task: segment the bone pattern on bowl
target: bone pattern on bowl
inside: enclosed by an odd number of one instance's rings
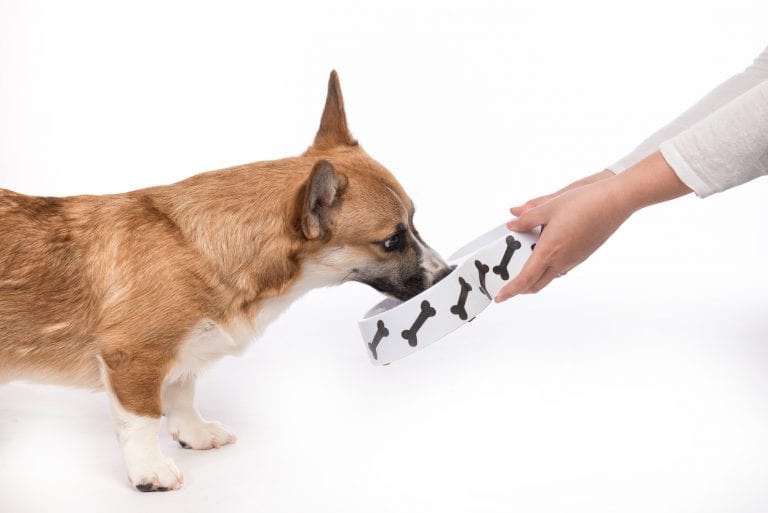
[[[425,291],[406,302],[388,299],[375,306],[360,323],[360,328],[372,361],[375,365],[386,365],[436,341],[471,320],[492,302],[492,298],[509,279],[517,274],[534,248],[539,233],[515,233],[509,231],[502,225],[476,239],[458,251],[450,260],[457,266],[448,276]]]

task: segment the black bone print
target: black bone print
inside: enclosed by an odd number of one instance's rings
[[[458,316],[462,320],[466,320],[468,316],[466,309],[466,302],[468,297],[468,293],[472,290],[472,286],[462,277],[459,277],[458,280],[461,288],[459,297],[456,305],[451,306],[450,311],[453,314]]]
[[[372,341],[368,345],[374,359],[377,360],[377,348],[381,340],[389,335],[389,331],[382,320],[377,321],[377,331]]]
[[[480,286],[479,290],[490,300],[492,300],[491,296],[487,290],[486,285],[486,275],[490,269],[488,265],[485,264],[478,260],[475,260],[475,267],[477,267]]]
[[[421,304],[421,311],[416,319],[410,329],[403,330],[401,334],[402,338],[406,339],[411,347],[415,347],[417,344],[417,333],[429,317],[435,316],[437,312],[430,304],[428,300],[424,300]]]
[[[493,272],[501,277],[502,280],[508,280],[509,278],[508,265],[515,251],[521,248],[521,244],[519,241],[515,240],[513,236],[509,235],[505,239],[507,247],[499,265],[493,267]]]

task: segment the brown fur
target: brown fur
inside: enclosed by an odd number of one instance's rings
[[[265,300],[283,294],[300,273],[303,263],[317,258],[325,249],[345,247],[360,265],[389,265],[394,256],[382,251],[376,241],[387,239],[399,223],[411,226],[412,204],[393,176],[364,152],[348,132],[338,78],[332,73],[323,119],[313,145],[300,157],[256,163],[200,174],[178,183],[115,195],[56,198],[29,197],[0,188],[0,380],[23,378],[95,387],[100,385],[98,357],[103,360],[110,387],[126,410],[142,415],[159,416],[162,412],[161,389],[164,378],[172,366],[185,335],[204,317],[224,326],[239,322],[251,322]],[[319,177],[335,180],[319,192],[313,190],[311,174],[321,160],[330,163],[333,172]],[[308,212],[310,192],[315,194],[316,213]]]

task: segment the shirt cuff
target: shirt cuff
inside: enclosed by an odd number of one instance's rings
[[[606,169],[614,173],[614,174],[618,174],[622,172],[627,169],[627,166],[620,162],[617,162],[605,168]]]
[[[622,173],[657,150],[656,148],[649,150],[639,147],[629,154],[607,167],[606,169],[616,174]]]
[[[677,175],[679,179],[699,197],[703,198],[717,192],[717,191],[705,182],[691,167],[676,147],[673,139],[661,143],[659,150],[666,161]]]

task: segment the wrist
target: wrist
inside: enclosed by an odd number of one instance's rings
[[[627,218],[639,209],[636,193],[633,189],[632,184],[621,174],[607,178],[602,182],[605,189],[604,196],[607,202],[605,215],[614,215],[620,217]]]
[[[663,157],[660,152],[656,151],[622,173],[610,179],[615,182],[614,187],[618,203],[630,214],[647,206],[676,198],[691,192],[691,191],[679,178]]]

